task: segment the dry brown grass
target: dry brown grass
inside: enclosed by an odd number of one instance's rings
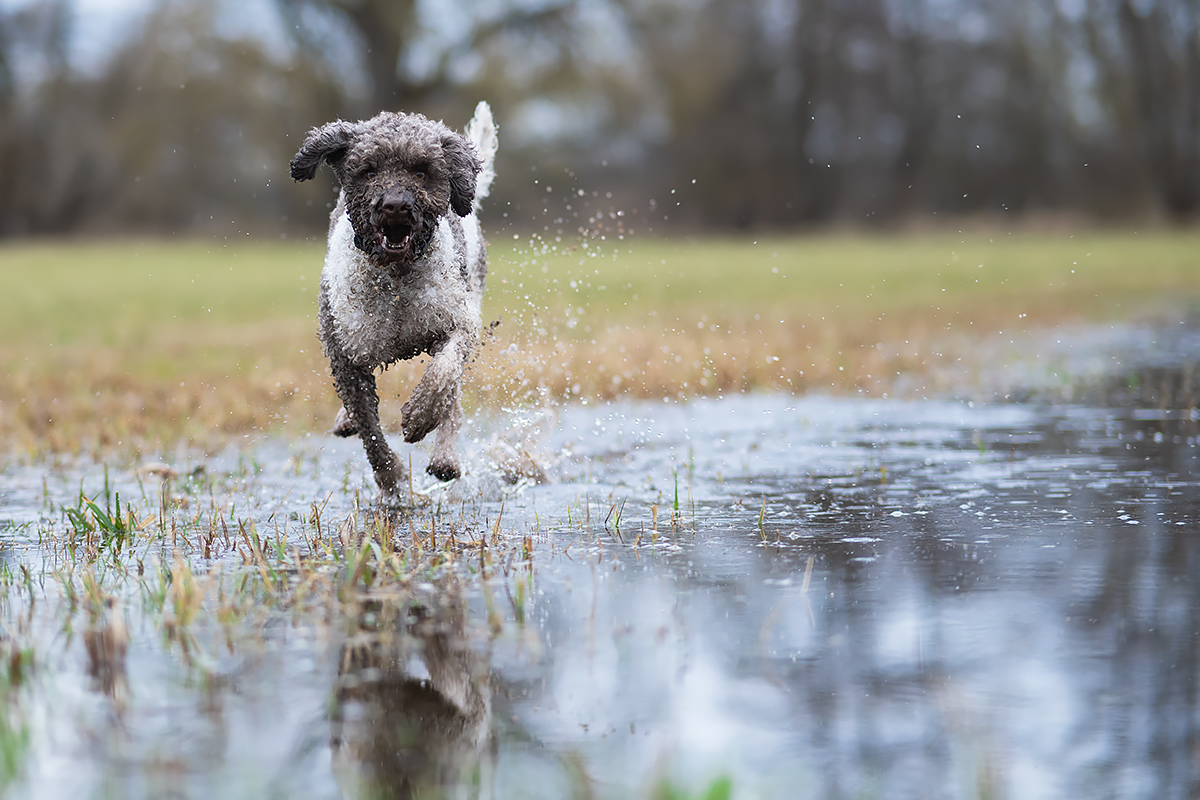
[[[470,372],[468,403],[473,408],[538,403],[543,398],[685,397],[752,390],[900,393],[944,391],[970,376],[980,344],[1073,321],[1117,319],[1194,306],[1200,294],[1200,235],[1193,232],[858,236],[843,235],[763,241],[635,241],[593,238],[565,243],[538,238],[494,247],[484,322],[498,321]],[[308,432],[328,427],[338,407],[315,336],[315,286],[322,255],[316,244],[92,243],[14,245],[0,251],[0,433],[15,454],[153,450],[181,441],[205,448],[256,431]],[[396,429],[401,402],[422,366],[411,362],[392,368],[381,377],[384,423]]]

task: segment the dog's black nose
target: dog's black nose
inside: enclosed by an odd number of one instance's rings
[[[396,218],[409,216],[413,207],[413,200],[411,196],[406,193],[400,194],[390,194],[385,196],[381,201],[379,209],[382,216],[386,218]]]

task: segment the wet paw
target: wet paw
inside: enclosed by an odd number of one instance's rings
[[[332,429],[330,431],[333,435],[341,437],[351,437],[358,435],[358,430],[356,425],[353,421],[344,407],[339,410]]]
[[[427,473],[442,481],[449,481],[461,477],[461,471],[459,465],[454,462],[432,460],[426,468]]]
[[[407,443],[415,443],[421,441],[440,424],[441,418],[432,409],[432,404],[414,404],[412,399],[404,404],[402,411],[401,425],[404,439]]]

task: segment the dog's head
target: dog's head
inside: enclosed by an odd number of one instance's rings
[[[347,212],[355,233],[355,245],[370,257],[382,263],[409,265],[424,254],[440,217],[451,212],[463,217],[471,213],[480,163],[468,141],[441,123],[431,121],[421,115],[384,112],[369,120],[355,123],[336,121],[312,130],[290,164],[291,176],[298,181],[312,179],[323,161],[333,169],[345,195]]]

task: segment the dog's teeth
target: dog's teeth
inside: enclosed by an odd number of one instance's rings
[[[398,243],[391,239],[385,234],[381,235],[380,240],[381,244],[384,248],[393,250],[406,248],[411,238],[411,233],[404,236],[402,240]]]

